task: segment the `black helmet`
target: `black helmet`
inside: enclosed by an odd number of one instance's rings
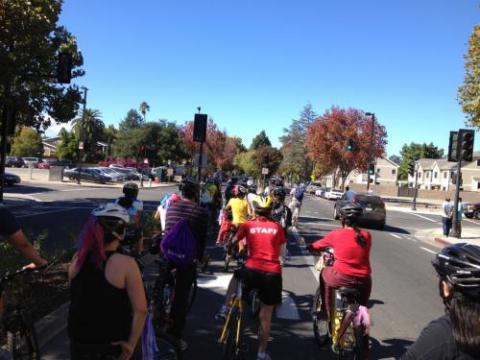
[[[248,186],[248,193],[251,193],[256,194],[257,191],[257,187],[255,185],[252,185]]]
[[[132,182],[128,182],[130,183],[126,183],[123,187],[123,192],[126,198],[136,198],[138,195],[139,190],[138,185]]]
[[[345,219],[356,220],[363,214],[363,209],[360,205],[352,203],[349,203],[341,207],[339,212],[341,217]]]
[[[478,246],[465,243],[457,243],[444,248],[436,256],[432,263],[439,276],[447,281],[453,286],[455,290],[476,300],[480,300],[480,247]]]
[[[279,197],[281,199],[285,199],[286,195],[286,192],[284,188],[282,187],[278,187],[273,189],[272,193],[274,197]]]

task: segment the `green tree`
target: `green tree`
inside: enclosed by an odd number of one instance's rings
[[[113,152],[113,145],[115,142],[117,138],[118,134],[118,130],[116,129],[114,125],[109,125],[109,126],[105,128],[101,137],[101,141],[105,142],[108,145],[107,156],[112,156]]]
[[[57,155],[59,159],[66,159],[74,161],[78,160],[78,141],[74,134],[68,131],[64,128],[62,128],[58,135],[61,139],[61,140],[57,148]]]
[[[260,133],[253,138],[252,143],[250,147],[250,150],[255,150],[261,147],[267,146],[271,146],[271,143],[269,139],[264,130],[263,129]]]
[[[399,180],[408,180],[408,167],[410,162],[415,161],[422,158],[437,159],[442,158],[444,154],[444,150],[437,147],[432,143],[428,144],[425,143],[421,144],[413,142],[409,144],[404,144],[400,153],[401,157],[399,172]]]
[[[476,25],[474,28],[469,40],[469,45],[467,54],[465,56],[465,75],[463,84],[459,88],[458,95],[460,104],[467,117],[469,124],[476,127],[480,127],[480,25]]]
[[[86,109],[83,113],[72,122],[73,127],[76,138],[84,143],[84,159],[87,161],[91,161],[98,160],[99,155],[97,152],[97,142],[100,141],[104,132],[105,126],[102,120],[100,111],[92,109]]]
[[[389,158],[389,160],[397,164],[400,164],[401,162],[401,157],[397,155],[391,155]]]
[[[62,0],[38,0],[34,1],[14,0],[1,0],[0,5],[0,59],[0,102],[5,107],[15,110],[18,124],[40,128],[47,128],[51,123],[52,119],[57,122],[67,122],[75,117],[81,98],[81,94],[77,85],[68,86],[57,84],[55,78],[59,52],[72,53],[73,67],[72,77],[83,76],[83,58],[77,47],[76,39],[66,28],[57,24],[62,7]]]
[[[144,122],[142,117],[138,112],[138,111],[134,109],[130,109],[127,114],[125,118],[120,122],[119,127],[120,130],[131,129],[136,128],[140,128]]]
[[[241,152],[236,155],[233,162],[235,167],[244,173],[256,177],[260,175],[259,169],[254,159],[255,153],[254,149],[246,152]]]
[[[255,163],[259,173],[261,173],[261,169],[265,167],[269,169],[269,174],[272,175],[276,173],[282,161],[283,157],[281,152],[277,149],[273,147],[269,146],[265,146],[257,149],[254,153],[253,159]]]
[[[27,127],[23,127],[17,135],[13,139],[11,150],[12,155],[22,157],[26,156],[30,156],[41,157],[43,154],[43,148],[42,139],[39,133],[35,130]]]
[[[150,107],[148,103],[146,101],[142,101],[139,107],[139,109],[143,116],[143,121],[146,122],[146,113],[150,111]]]

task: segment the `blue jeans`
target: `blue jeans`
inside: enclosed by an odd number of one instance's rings
[[[443,235],[448,237],[449,235],[450,230],[452,226],[452,219],[450,218],[442,217]]]

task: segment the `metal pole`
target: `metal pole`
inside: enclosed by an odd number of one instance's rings
[[[201,190],[201,185],[200,187],[201,181],[201,171],[203,159],[203,146],[204,142],[200,142],[199,153],[198,173],[199,194],[198,200],[200,204]]]
[[[372,157],[373,145],[374,138],[375,132],[375,114],[373,113],[366,113],[366,115],[370,115],[371,117],[371,135],[369,149],[369,160],[368,164],[370,165],[373,161]],[[369,191],[370,187],[370,175],[368,172],[368,168],[367,171],[367,192]]]
[[[417,183],[418,179],[418,170],[415,164],[415,172],[414,189],[414,195],[412,207],[412,210],[416,211],[417,209],[416,207],[417,203],[417,199],[418,187]]]
[[[461,235],[460,231],[460,227],[459,227],[461,219],[459,219],[458,205],[459,199],[460,190],[461,178],[461,157],[460,152],[457,152],[458,156],[457,166],[456,187],[454,201],[454,206],[453,227],[453,236],[459,238],[460,238]]]
[[[87,94],[88,88],[84,87],[81,88],[84,90],[83,102],[83,106],[82,121],[84,124],[85,120],[85,115],[87,100]],[[77,184],[81,184],[81,171],[82,165],[81,167],[82,157],[82,149],[79,149],[79,165],[77,168],[78,171]],[[79,131],[80,142],[83,142],[83,130],[82,130],[80,126]],[[85,144],[83,143],[83,148]]]
[[[7,148],[7,141],[8,117],[8,109],[6,104],[4,104],[2,114],[1,140],[0,168],[0,203],[4,202],[3,201],[3,197],[5,182],[4,176],[5,172],[5,167]]]

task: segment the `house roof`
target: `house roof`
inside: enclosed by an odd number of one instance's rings
[[[446,159],[437,159],[437,164],[440,170],[450,170],[457,167],[455,162],[450,162]]]
[[[433,170],[433,169],[435,162],[439,159],[431,159],[421,158],[423,159],[419,159],[415,162],[420,166],[421,166],[424,171],[427,170]]]

